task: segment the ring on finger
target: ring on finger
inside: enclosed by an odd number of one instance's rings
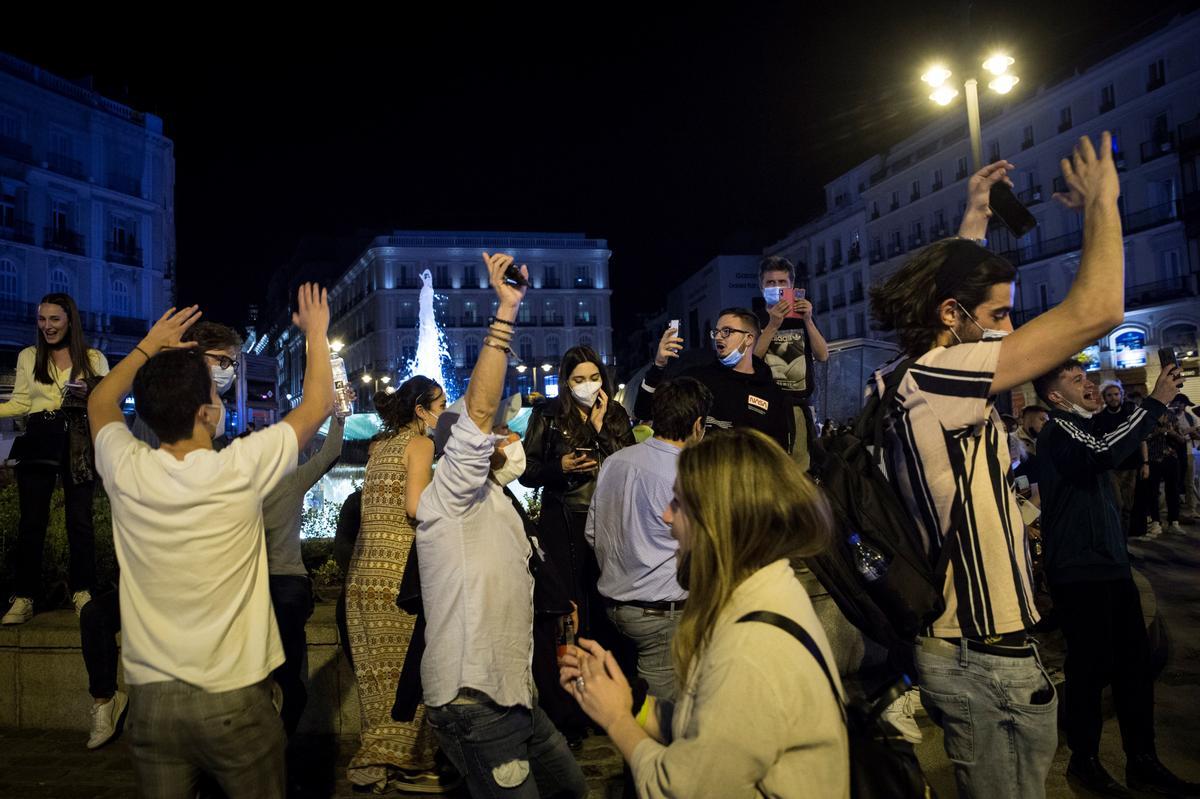
[[[582,676],[579,676],[575,679],[576,689],[582,692],[585,688],[586,684]]]

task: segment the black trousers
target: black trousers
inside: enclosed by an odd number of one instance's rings
[[[118,648],[116,642],[116,635],[121,629],[118,589],[114,588],[94,597],[81,611],[79,620],[82,653],[89,679],[89,694],[96,699],[107,699],[112,697],[117,689]]]
[[[285,655],[285,662],[273,672],[272,677],[281,688],[283,696],[281,715],[286,733],[290,738],[297,729],[307,702],[307,691],[304,684],[304,670],[307,646],[305,626],[313,611],[312,581],[306,576],[294,575],[270,575],[269,580],[271,598]]]
[[[1073,753],[1085,756],[1097,756],[1102,732],[1101,697],[1104,686],[1111,684],[1124,749],[1128,757],[1154,752],[1153,687],[1149,644],[1145,629],[1139,592],[1132,578],[1118,580],[1059,584],[1051,587],[1055,608],[1067,645],[1065,669],[1065,727],[1069,746]]]
[[[1182,492],[1179,474],[1179,462],[1173,459],[1165,459],[1162,461],[1150,463],[1150,475],[1148,493],[1149,504],[1147,508],[1148,514],[1153,521],[1160,522],[1160,516],[1158,500],[1159,485],[1164,486],[1167,511],[1168,523],[1178,521],[1180,517],[1180,496]]]
[[[94,482],[73,485],[67,467],[36,464],[19,464],[16,469],[20,511],[19,532],[16,554],[16,595],[31,598],[39,597],[42,586],[42,563],[52,495],[56,483],[61,473],[64,490],[66,529],[69,547],[69,579],[71,591],[94,590],[96,577],[93,514]]]

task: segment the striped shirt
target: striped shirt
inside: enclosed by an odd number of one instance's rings
[[[1000,350],[999,340],[935,348],[918,359],[900,382],[887,447],[890,476],[916,520],[932,562],[938,561],[949,530],[959,527],[952,540],[943,594],[947,608],[928,631],[932,636],[985,638],[1028,629],[1039,619],[1034,603],[1030,559],[1022,519],[1008,478],[1011,465],[1006,432],[989,394]]]

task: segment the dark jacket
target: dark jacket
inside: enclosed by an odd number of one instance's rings
[[[791,401],[777,385],[770,370],[762,360],[754,358],[755,373],[747,375],[724,366],[715,360],[708,364],[689,368],[670,374],[671,378],[686,376],[697,379],[709,389],[713,396],[713,404],[705,423],[706,429],[752,428],[760,431],[780,444],[786,452],[791,452],[794,439],[794,420]],[[652,365],[645,377],[636,397],[634,415],[640,419],[652,418],[652,405],[654,390],[666,377],[665,370]]]
[[[1149,396],[1123,425],[1107,435],[1095,435],[1093,421],[1057,409],[1051,412],[1051,418],[1038,437],[1038,446],[1045,573],[1050,584],[1121,579],[1131,577],[1125,538],[1109,474],[1118,467],[1154,429],[1155,421],[1165,410],[1165,406]]]
[[[524,441],[527,468],[518,481],[528,488],[543,488],[543,504],[548,497],[558,501],[569,510],[587,512],[596,481],[596,472],[567,474],[562,471],[562,458],[576,447],[588,447],[593,449],[593,457],[600,463],[610,455],[623,448],[635,444],[628,415],[621,405],[610,399],[607,414],[619,418],[621,434],[615,436],[609,433],[608,424],[604,425],[602,433],[597,433],[589,422],[581,426],[587,438],[583,441],[568,441],[557,414],[559,402],[572,402],[569,395],[535,408],[530,417]]]

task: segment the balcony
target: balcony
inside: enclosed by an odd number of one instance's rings
[[[0,224],[0,239],[19,243],[34,244],[34,229],[33,224],[19,220],[14,220],[10,225]]]
[[[1058,133],[1063,133],[1070,129],[1074,125],[1070,119],[1065,120],[1061,120],[1057,128]]]
[[[596,326],[597,322],[594,317],[584,317],[576,316],[574,319],[574,325],[577,327],[583,327]]]
[[[872,249],[869,254],[869,264],[876,264],[886,259],[882,250],[882,249]]]
[[[1019,266],[1077,250],[1081,247],[1082,235],[1080,231],[1075,231],[1065,235],[1021,246],[1016,249],[998,253],[1013,264]],[[1123,233],[1128,235],[1173,222],[1180,218],[1180,202],[1170,202],[1124,215],[1123,220]]]
[[[956,170],[955,177],[956,181],[965,179],[968,175],[968,172],[965,168]]]
[[[1034,146],[1034,139],[1030,138],[1027,138],[1022,141],[1021,148],[1022,151],[1030,149]]]
[[[819,262],[816,267],[816,271],[815,274],[819,276],[827,273],[827,265],[823,262]]]
[[[398,329],[407,329],[416,327],[418,323],[418,318],[416,317],[401,316],[396,318],[395,323],[395,327]]]
[[[1125,304],[1127,309],[1136,308],[1157,303],[1176,300],[1197,294],[1196,287],[1192,276],[1188,275],[1150,283],[1134,285],[1126,288],[1125,293]]]
[[[1178,127],[1178,141],[1181,149],[1185,149],[1200,144],[1200,117],[1182,124]]]
[[[59,250],[81,255],[85,254],[85,237],[81,234],[65,229],[47,226],[44,230],[44,246],[48,249]]]
[[[1038,185],[1029,188],[1020,192],[1017,196],[1021,203],[1027,206],[1035,205],[1043,201],[1042,187]]]
[[[831,258],[830,269],[837,269],[843,265],[843,259],[841,253],[835,253]]]
[[[143,266],[143,258],[142,249],[126,244],[120,244],[110,241],[105,246],[105,259],[110,262],[133,266]]]
[[[861,261],[861,249],[856,245],[851,247],[848,253],[848,263],[852,264]]]
[[[1146,91],[1151,92],[1165,85],[1165,75],[1157,75],[1159,76],[1154,76],[1149,79],[1146,86]]]
[[[902,243],[898,240],[896,240],[889,243],[887,250],[888,253],[888,257],[893,257],[902,254],[904,251]]]
[[[144,336],[148,329],[148,320],[122,316],[110,316],[108,327],[108,331],[115,335],[121,335],[135,337],[139,337]]]
[[[1098,113],[1103,114],[1113,110],[1116,107],[1115,100],[1111,99],[1105,99],[1099,104]]]
[[[1055,193],[1068,193],[1069,189],[1065,181],[1065,179],[1060,176],[1056,176],[1052,182],[1052,191]]]
[[[1125,215],[1123,222],[1123,229],[1126,234],[1137,232],[1169,223],[1178,219],[1180,210],[1178,202],[1170,202]]]
[[[853,303],[857,303],[864,300],[864,289],[860,286],[856,286],[850,293],[848,302]]]
[[[541,324],[542,326],[553,327],[560,327],[565,325],[565,320],[563,316],[559,314],[547,314],[542,317]]]
[[[914,202],[920,199],[921,195],[920,191],[918,190],[910,193],[910,202]]]
[[[1155,136],[1152,140],[1142,143],[1140,148],[1141,162],[1146,163],[1174,152],[1175,148],[1175,138],[1174,134],[1163,134]]]
[[[47,163],[50,169],[60,174],[78,179],[85,179],[86,176],[82,162],[78,160],[62,154],[53,152],[48,154]]]
[[[487,318],[480,316],[464,316],[458,319],[458,326],[465,328],[480,328],[488,326]],[[517,322],[520,324],[528,324],[523,322]]]
[[[542,289],[561,289],[561,281],[557,278],[545,278],[542,283]]]
[[[923,246],[925,242],[924,237],[922,233],[918,233],[909,235],[907,241],[909,250]]]
[[[871,215],[871,219],[876,220],[880,218],[880,213],[878,208],[873,208]]]
[[[936,181],[931,184],[931,192],[936,192],[942,189],[944,184],[940,181]]]
[[[32,303],[19,301],[8,298],[0,298],[0,321],[30,323],[36,320],[36,305]]]
[[[1125,171],[1126,167],[1126,158],[1123,151],[1118,151],[1113,154],[1114,163],[1119,171]]]
[[[129,195],[138,197],[142,197],[141,183],[140,179],[122,173],[114,172],[109,172],[106,178],[106,185],[111,189]]]
[[[843,308],[846,304],[846,296],[840,293],[833,296],[831,300],[831,307],[835,309]]]
[[[0,154],[27,163],[32,161],[32,148],[30,144],[13,138],[0,136]]]
[[[889,210],[894,211],[899,209],[900,205],[898,200],[894,200],[894,201],[890,203]]]

